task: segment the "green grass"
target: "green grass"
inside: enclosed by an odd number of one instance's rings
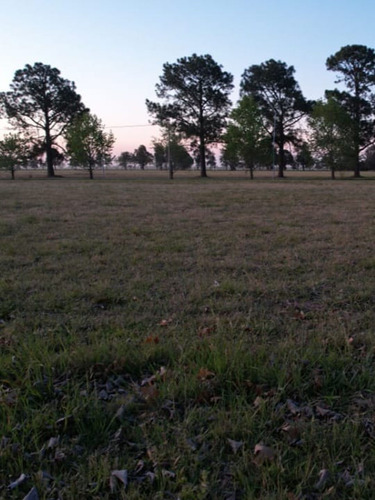
[[[283,182],[262,176],[252,182],[242,174],[214,174],[207,180],[179,172],[171,183],[164,173],[128,172],[93,180],[69,177],[52,180],[36,177],[0,182],[0,498],[19,499],[36,486],[39,498],[138,499],[318,499],[322,498],[373,499],[375,468],[374,448],[375,411],[374,179],[356,181],[315,178],[310,174],[290,174]],[[127,470],[126,487],[111,473],[115,470]],[[28,477],[11,491],[7,487],[23,473]]]

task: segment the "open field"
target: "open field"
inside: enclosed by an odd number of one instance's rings
[[[34,486],[40,499],[289,499],[372,499],[375,491],[375,216],[375,179],[330,181],[317,174],[290,173],[290,178],[280,181],[266,176],[250,181],[243,174],[222,173],[203,180],[192,174],[177,173],[174,182],[168,181],[166,173],[132,172],[98,175],[95,181],[60,172],[65,177],[51,180],[26,172],[13,182],[2,175],[0,187],[0,498],[22,499]],[[11,483],[26,474],[17,486]]]

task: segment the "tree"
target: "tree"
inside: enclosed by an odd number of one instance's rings
[[[363,165],[362,169],[365,170],[375,170],[375,145],[371,145],[368,149],[367,148],[364,154]]]
[[[311,129],[311,141],[313,150],[318,154],[320,159],[331,171],[331,178],[334,179],[336,170],[350,164],[353,159],[354,144],[353,142],[352,121],[350,116],[338,101],[331,97],[325,101],[318,101],[314,106],[311,116],[308,121]]]
[[[53,178],[54,174],[52,148],[58,138],[63,134],[66,127],[76,115],[85,109],[81,101],[81,97],[76,93],[75,84],[61,77],[59,69],[37,62],[32,66],[27,64],[23,70],[17,70],[10,86],[11,91],[0,93],[0,106],[13,125],[24,130],[42,131],[44,138],[48,176]]]
[[[170,144],[170,153],[173,170],[183,170],[190,169],[194,162],[194,160],[187,150],[184,145],[180,143],[176,137],[172,137]]]
[[[167,153],[165,145],[161,142],[155,141],[153,142],[154,156],[155,164],[156,168],[162,170],[165,164],[166,165],[167,163]]]
[[[206,168],[213,169],[217,168],[216,167],[216,159],[215,155],[212,150],[208,147],[206,145],[205,152],[205,160]],[[195,162],[197,166],[201,165],[201,150],[198,143],[194,140],[191,145],[192,149],[193,158],[193,164],[195,160]]]
[[[90,178],[93,179],[93,170],[98,166],[102,166],[111,162],[112,158],[111,153],[115,140],[112,132],[106,133],[100,118],[87,112],[75,118],[71,125],[67,129],[65,134],[67,151],[69,157],[72,164],[88,169]]]
[[[19,134],[9,134],[4,136],[0,143],[0,169],[10,170],[11,177],[14,181],[15,175],[15,170],[20,167],[27,164],[27,162],[30,156],[30,150],[28,138],[23,137]]]
[[[168,168],[168,159],[171,163],[172,170],[183,170],[191,168],[194,162],[194,160],[181,142],[181,137],[173,132],[167,130],[163,135],[160,141],[154,142],[154,158],[156,167],[160,169],[164,168]]]
[[[374,127],[375,95],[372,91],[375,84],[375,51],[363,45],[349,45],[343,47],[333,55],[328,58],[326,62],[327,69],[340,74],[336,82],[337,83],[343,82],[349,90],[341,92],[337,89],[327,94],[327,96],[331,95],[345,107],[353,122],[353,135],[355,152],[354,173],[355,178],[360,176],[360,158],[361,154],[374,140]]]
[[[298,84],[294,77],[295,70],[293,66],[288,66],[283,62],[271,59],[259,65],[253,65],[244,71],[241,82],[241,95],[248,95],[252,96],[259,107],[265,122],[265,126],[268,133],[272,138],[275,133],[275,142],[278,148],[278,153],[279,167],[278,176],[283,177],[286,164],[285,151],[285,145],[289,143],[295,144],[296,140],[296,132],[294,129],[295,124],[309,111],[310,105],[303,96]]]
[[[261,113],[259,108],[252,96],[244,95],[231,113],[230,118],[231,120],[228,126],[226,134],[224,136],[224,140],[227,152],[232,152],[231,154],[249,170],[251,179],[253,179],[253,173],[256,163],[263,158],[265,139],[269,147],[271,153],[271,146],[270,142],[266,136]]]
[[[302,141],[297,147],[297,151],[295,163],[303,168],[301,169],[304,170],[307,168],[311,168],[314,164],[314,160],[312,154],[311,149],[309,145],[306,141]]]
[[[143,171],[145,167],[145,166],[153,161],[153,156],[147,149],[144,145],[140,145],[134,152],[133,157],[134,162],[138,164]]]
[[[34,138],[32,142],[31,156],[30,159],[40,165],[45,164],[44,160],[46,157],[46,145],[44,140],[41,141]],[[52,147],[50,152],[52,157],[53,163],[54,166],[58,166],[62,164],[65,159],[64,153],[56,147]]]
[[[225,168],[234,172],[240,163],[239,153],[238,152],[237,142],[228,140],[224,134],[224,143],[223,147],[221,151],[220,159],[221,163],[225,166]]]
[[[206,154],[208,145],[219,141],[222,131],[226,124],[226,119],[231,104],[229,96],[233,88],[233,76],[222,70],[222,66],[216,63],[210,55],[199,56],[194,53],[191,57],[179,58],[175,64],[166,63],[163,67],[163,73],[160,77],[160,83],[156,85],[156,94],[158,98],[164,100],[163,104],[153,102],[146,100],[148,111],[154,118],[156,123],[165,127],[169,124],[186,138],[198,141],[200,153],[200,168],[202,177],[206,177]]]
[[[133,157],[132,153],[128,152],[122,152],[118,157],[117,159],[120,166],[126,170],[133,159]]]

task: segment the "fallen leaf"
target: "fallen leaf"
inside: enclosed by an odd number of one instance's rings
[[[66,453],[62,450],[60,449],[56,449],[54,457],[54,460],[58,461],[62,461],[66,459]]]
[[[296,309],[294,315],[295,319],[299,320],[303,320],[307,317],[306,316],[303,310],[300,310]]]
[[[163,366],[161,366],[159,370],[156,373],[156,375],[163,379],[164,379],[167,372],[167,369]]]
[[[144,468],[144,464],[145,465],[143,460],[139,460],[134,471],[135,476],[136,475],[140,473]]]
[[[166,470],[167,469],[163,469],[162,472],[163,477],[170,478],[170,479],[174,479],[176,476],[176,474],[174,472]]]
[[[294,415],[296,415],[300,413],[301,411],[298,405],[291,400],[292,399],[287,399],[287,405],[290,412]]]
[[[153,385],[156,379],[156,375],[151,375],[153,376],[147,377],[141,381],[140,385],[142,386],[140,387],[147,386]]]
[[[48,442],[47,446],[47,450],[48,449],[56,448],[58,445],[60,441],[60,437],[58,436],[56,437],[51,437]]]
[[[160,340],[158,336],[154,336],[150,335],[145,339],[145,343],[153,343],[157,344],[161,341]]]
[[[222,400],[222,397],[218,396],[212,396],[209,401],[214,404],[215,404]]]
[[[300,437],[300,430],[298,426],[293,424],[287,423],[288,422],[284,423],[281,429],[285,434],[287,438],[290,443],[295,443]]]
[[[232,450],[235,455],[239,449],[244,445],[244,442],[242,441],[236,441],[229,438],[228,437],[227,441],[231,447]]]
[[[253,404],[255,408],[259,408],[264,402],[264,400],[261,396],[257,396],[253,403]]]
[[[263,464],[265,462],[269,462],[274,460],[276,454],[274,449],[260,443],[255,446],[254,451],[255,458],[254,460],[257,465]]]
[[[8,489],[12,490],[13,489],[19,486],[28,479],[28,476],[26,474],[22,473],[16,480],[9,484]]]
[[[329,478],[329,473],[328,469],[322,469],[319,473],[319,479],[315,486],[316,489],[323,489],[327,482]]]
[[[336,421],[341,419],[342,417],[342,415],[329,409],[322,407],[317,405],[315,408],[317,416],[325,418],[328,418]]]
[[[143,396],[146,401],[152,401],[158,398],[159,394],[159,392],[156,386],[157,385],[148,385],[150,386],[145,386],[140,388]]]
[[[36,487],[33,487],[27,494],[23,499],[24,500],[39,500],[39,496]]]
[[[209,335],[215,331],[215,327],[213,326],[209,327],[202,327],[198,332],[198,336],[202,338],[203,337],[205,337]]]
[[[159,326],[165,327],[169,325],[173,320],[174,319],[171,318],[167,319],[163,319],[159,322]]]
[[[150,482],[153,483],[156,477],[156,474],[152,472],[148,471],[145,475],[148,479],[149,477]]]
[[[124,488],[126,488],[128,483],[128,474],[127,470],[114,470],[111,472],[110,483],[110,488],[112,493],[115,491],[116,487],[116,483],[115,478],[119,481],[124,485]]]
[[[200,369],[197,375],[197,378],[202,381],[212,378],[215,376],[215,373],[205,368],[200,368]]]
[[[321,369],[314,369],[313,373],[314,377],[314,386],[315,390],[318,390],[322,388],[323,386],[323,377]]]

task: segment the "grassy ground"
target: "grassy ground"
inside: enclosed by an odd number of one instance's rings
[[[177,175],[173,183],[161,175],[131,172],[94,180],[65,178],[50,180],[37,177],[0,181],[0,498],[19,499],[32,490],[40,499],[289,499],[371,499],[375,486],[375,331],[374,180],[328,180],[294,174],[284,181],[260,178],[252,182],[244,177],[223,175],[201,180],[195,175]]]

